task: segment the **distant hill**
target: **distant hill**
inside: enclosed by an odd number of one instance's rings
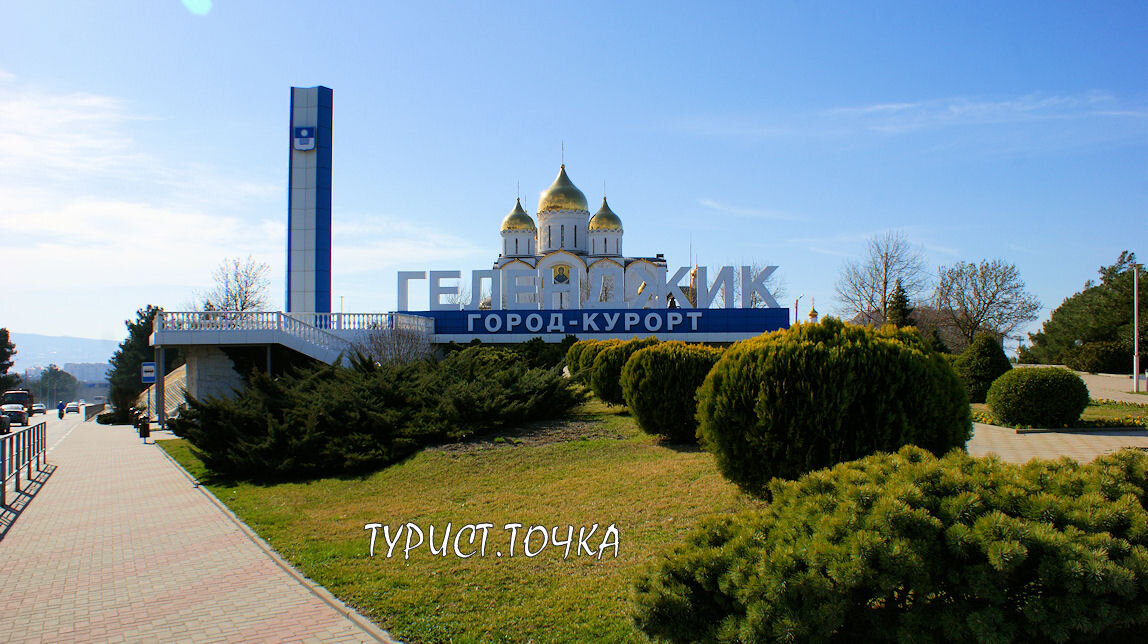
[[[14,365],[9,372],[21,374],[27,369],[35,367],[46,367],[52,363],[62,368],[68,363],[107,363],[118,347],[119,341],[102,340],[65,336],[53,336],[25,333],[10,332],[10,340],[15,346],[17,352],[13,359]]]

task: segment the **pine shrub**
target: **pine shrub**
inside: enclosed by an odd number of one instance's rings
[[[939,460],[918,447],[906,446],[894,454],[879,454],[808,474],[794,482],[774,481],[772,503],[763,510],[703,521],[679,547],[653,564],[637,580],[633,614],[636,625],[652,639],[675,642],[718,641],[962,642],[1141,641],[1148,626],[1148,475],[1148,455],[1128,449],[1083,466],[1069,459],[1031,462],[1021,467],[954,451]]]
[[[1132,346],[1123,346],[1121,342],[1089,342],[1065,351],[1063,355],[1065,365],[1073,370],[1092,373],[1130,373],[1132,368]]]
[[[609,346],[598,353],[594,360],[591,372],[589,374],[589,381],[594,394],[604,402],[612,404],[624,404],[621,382],[621,375],[622,369],[631,356],[638,350],[657,344],[658,340],[652,336],[640,339],[636,338]]]
[[[751,494],[766,494],[766,485],[772,477],[795,478],[803,473],[884,450],[891,451],[912,443],[937,454],[964,447],[971,434],[970,409],[961,383],[943,356],[928,349],[915,331],[888,326],[879,330],[845,324],[833,317],[818,324],[803,324],[738,343],[729,348],[708,375],[698,393],[698,435],[703,446],[714,454],[721,474]]]
[[[1089,392],[1083,380],[1076,374],[1066,369],[1057,367],[1045,368],[1036,367],[1016,369],[1004,374],[994,382],[988,392],[987,401],[994,419],[1005,424],[1053,428],[1064,427],[1078,420],[1089,401]]]
[[[188,440],[197,456],[215,473],[235,479],[266,480],[306,479],[368,471],[396,462],[429,444],[459,440],[513,423],[562,415],[585,397],[583,391],[561,375],[560,368],[533,369],[515,351],[475,345],[453,353],[441,362],[379,363],[359,356],[349,367],[325,365],[272,378],[256,372],[251,376],[248,387],[232,399],[188,399],[188,408],[169,424],[175,434]]]
[[[965,386],[970,402],[983,403],[990,386],[997,378],[1012,368],[1011,364],[1004,352],[999,339],[987,334],[979,334],[973,341],[967,350],[956,358],[955,363],[957,372]]]
[[[642,431],[677,442],[695,442],[697,426],[696,417],[696,393],[710,370],[723,353],[721,349],[676,341],[660,343],[637,350],[625,364],[621,373],[622,397]]]

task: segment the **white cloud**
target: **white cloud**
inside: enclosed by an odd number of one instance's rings
[[[801,218],[797,216],[782,212],[763,209],[732,206],[712,199],[699,199],[698,203],[707,208],[730,214],[770,220],[789,221],[799,221]]]

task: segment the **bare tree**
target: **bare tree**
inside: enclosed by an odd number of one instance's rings
[[[370,330],[363,341],[355,346],[362,354],[377,362],[398,363],[410,363],[430,357],[433,351],[429,336],[425,330],[412,326],[397,324],[391,328],[378,328]]]
[[[1024,290],[1025,285],[1016,267],[1001,260],[983,260],[978,264],[962,261],[952,266],[939,268],[939,282],[936,292],[936,307],[945,313],[963,338],[970,343],[977,334],[987,332],[1006,337],[1023,324],[1036,319],[1041,305],[1037,298]]]
[[[249,256],[244,260],[229,258],[223,260],[213,273],[214,288],[202,296],[202,308],[206,311],[265,311],[267,306],[266,292],[269,285],[269,266],[263,262],[259,262]]]
[[[929,285],[929,276],[925,269],[924,257],[921,250],[912,246],[899,231],[888,231],[869,240],[867,244],[867,256],[863,263],[853,260],[847,261],[842,268],[836,287],[837,298],[844,308],[846,315],[860,317],[867,323],[884,323],[896,283],[899,279],[903,290],[910,301],[917,301]]]

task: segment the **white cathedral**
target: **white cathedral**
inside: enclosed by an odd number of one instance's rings
[[[537,209],[538,225],[523,208],[519,198],[511,212],[504,217],[501,226],[502,251],[494,264],[495,269],[529,269],[533,271],[551,271],[556,284],[568,283],[577,286],[582,306],[608,306],[615,303],[621,308],[643,288],[646,275],[666,274],[666,261],[661,253],[652,258],[626,257],[622,255],[623,226],[620,217],[611,210],[604,196],[600,209],[591,217],[585,195],[569,180],[563,163],[553,184],[541,194]],[[569,293],[555,293],[558,297],[552,308],[570,308]]]

